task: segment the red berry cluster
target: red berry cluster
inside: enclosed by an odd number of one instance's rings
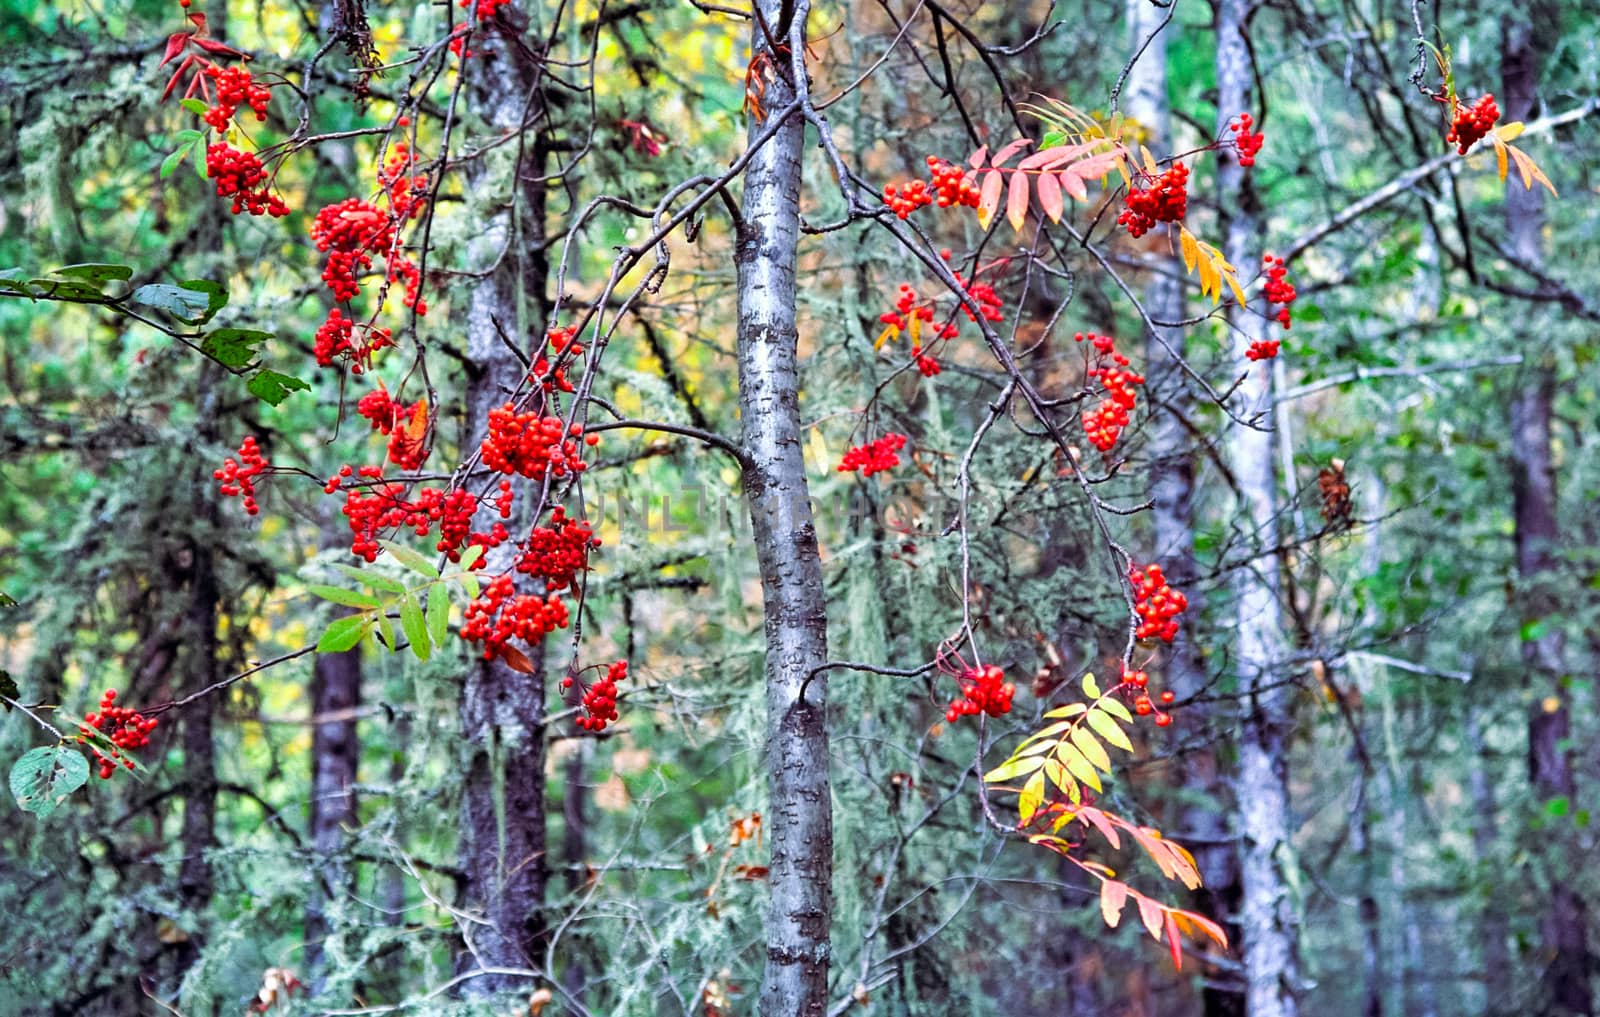
[[[1141,716],[1150,716],[1153,712],[1156,725],[1162,727],[1168,726],[1171,722],[1171,715],[1157,709],[1147,690],[1149,678],[1147,672],[1140,670],[1130,671],[1124,668],[1122,685],[1134,692],[1133,704],[1135,713]],[[1172,703],[1175,697],[1171,691],[1162,691],[1159,695],[1159,700],[1163,705]]]
[[[627,678],[628,663],[625,659],[610,664],[603,678],[585,687],[581,703],[587,714],[579,717],[576,722],[580,729],[596,732],[603,731],[608,722],[615,722],[618,718],[616,707],[617,683]],[[574,677],[563,678],[562,689],[570,689],[575,685]]]
[[[1136,638],[1142,640],[1158,638],[1170,643],[1178,632],[1177,618],[1188,606],[1186,595],[1168,586],[1159,564],[1151,564],[1144,568],[1132,565],[1127,575],[1135,596],[1135,610],[1141,622],[1135,633]]]
[[[246,436],[238,451],[239,460],[229,457],[225,459],[221,468],[213,471],[213,478],[219,481],[219,493],[225,497],[241,496],[244,510],[250,515],[258,514],[259,509],[255,496],[254,478],[265,472],[270,465],[261,453],[256,440],[253,436]]]
[[[578,576],[588,570],[588,553],[602,544],[593,535],[592,525],[586,520],[575,520],[567,517],[564,506],[553,508],[549,526],[535,527],[523,544],[515,565],[517,571],[546,581],[546,592],[552,593],[574,587]]]
[[[1230,124],[1230,129],[1235,135],[1233,141],[1239,165],[1243,167],[1252,167],[1264,141],[1264,134],[1260,132],[1251,133],[1253,118],[1249,112],[1239,114],[1236,120]]]
[[[581,427],[574,423],[569,429],[559,418],[532,412],[517,413],[512,403],[491,410],[488,416],[488,434],[480,446],[483,462],[490,470],[542,480],[547,476],[559,477],[584,471],[587,464],[582,461],[577,439],[582,435]],[[585,440],[592,446],[599,436],[590,435]]]
[[[1135,239],[1149,231],[1157,222],[1181,222],[1186,214],[1188,168],[1179,161],[1154,179],[1149,188],[1130,188],[1124,209],[1118,216],[1118,223],[1124,225]]]
[[[576,390],[566,376],[565,368],[560,366],[583,354],[585,347],[576,340],[578,329],[574,326],[552,325],[547,330],[546,338],[548,346],[555,356],[555,366],[553,366],[550,357],[542,353],[538,356],[529,372],[529,378],[548,394],[558,390],[565,393],[572,393]]]
[[[984,713],[994,718],[1010,712],[1015,689],[1014,684],[1004,681],[1004,673],[998,666],[989,665],[979,668],[968,668],[962,671],[958,680],[964,697],[951,702],[945,713],[946,722],[954,723],[962,716]]]
[[[1263,289],[1265,298],[1269,305],[1276,304],[1282,305],[1274,317],[1286,331],[1290,328],[1292,321],[1290,306],[1297,296],[1294,286],[1286,280],[1287,270],[1284,260],[1268,254],[1263,258],[1263,266],[1267,274]],[[1280,340],[1263,338],[1253,341],[1245,356],[1252,361],[1260,361],[1276,357],[1280,350]]]
[[[90,747],[100,779],[111,779],[119,762],[129,770],[134,769],[135,763],[123,753],[149,745],[149,732],[158,727],[158,719],[147,717],[132,709],[115,706],[116,692],[109,689],[104,692],[98,713],[91,712],[85,715],[83,724],[104,734],[112,744],[109,757],[101,755],[97,748]],[[88,741],[86,735],[79,734],[76,739],[81,743]]]
[[[266,214],[276,217],[286,216],[290,210],[281,198],[271,192],[270,178],[258,156],[235,148],[225,142],[218,141],[206,148],[206,167],[207,177],[216,181],[216,195],[232,198],[231,212],[236,215],[243,210],[254,216]]]
[[[1457,100],[1454,109],[1454,118],[1450,129],[1445,141],[1458,144],[1458,153],[1463,155],[1477,142],[1488,134],[1500,117],[1500,111],[1491,92],[1487,93],[1469,108]]]
[[[372,267],[372,252],[385,252],[394,246],[395,226],[390,216],[369,202],[352,197],[320,209],[310,227],[310,235],[317,249],[329,255],[322,276],[337,301],[349,301],[360,294],[359,272]]]
[[[204,73],[215,82],[217,89],[217,102],[204,115],[205,122],[220,133],[225,132],[238,107],[246,104],[253,110],[258,121],[265,121],[271,92],[268,87],[254,82],[248,68],[242,66],[223,68],[213,64],[205,69]]]
[[[344,317],[340,309],[334,308],[315,334],[313,351],[319,366],[332,366],[336,358],[344,361],[353,375],[359,375],[371,367],[372,357],[375,352],[394,345],[391,330]],[[360,342],[355,338],[358,327],[362,338]]]
[[[963,206],[976,208],[980,204],[981,192],[973,177],[954,164],[931,155],[926,158],[930,173],[930,182],[935,192],[937,205],[942,208]]]
[[[1144,376],[1128,369],[1130,361],[1114,349],[1114,339],[1108,336],[1079,333],[1074,336],[1076,342],[1090,341],[1096,351],[1096,364],[1086,372],[1087,380],[1098,380],[1107,392],[1107,398],[1083,414],[1083,424],[1086,436],[1092,445],[1102,453],[1110,452],[1130,421],[1130,415],[1136,404],[1136,387],[1144,383]]]
[[[344,480],[354,475],[374,482],[365,490],[359,487],[346,490],[346,502],[342,510],[348,521],[353,536],[351,553],[370,562],[375,561],[381,549],[378,538],[380,534],[404,527],[411,528],[417,537],[426,537],[436,524],[440,533],[435,549],[458,563],[463,547],[480,544],[486,551],[510,539],[504,524],[496,522],[488,533],[472,531],[471,525],[478,508],[478,497],[462,489],[422,488],[414,501],[407,501],[404,486],[383,480],[381,467],[363,465],[357,472],[347,465],[323,487],[326,493],[333,493],[341,489]],[[510,505],[503,490],[502,497],[496,500],[503,518],[509,517]],[[484,560],[481,556],[472,568],[481,568]]]
[[[558,594],[538,595],[516,594],[514,576],[505,574],[488,581],[481,594],[465,608],[461,636],[465,641],[483,643],[483,659],[492,659],[510,639],[516,638],[528,643],[538,643],[546,635],[569,624],[568,610]]]
[[[867,444],[850,448],[837,468],[841,472],[851,472],[859,469],[864,477],[891,469],[901,463],[897,453],[906,445],[907,435],[891,432]]]
[[[918,295],[910,284],[902,283],[899,287],[897,299],[894,310],[881,314],[879,320],[883,324],[892,326],[901,331],[908,331],[912,318],[924,322],[931,322],[934,315],[934,311],[931,303],[919,303]],[[953,335],[955,331],[952,326],[944,326]],[[945,337],[941,329],[941,338]]]
[[[358,415],[368,419],[373,429],[385,435],[390,434],[399,420],[402,413],[402,404],[393,400],[382,386],[362,396],[356,407]]]
[[[924,180],[916,179],[898,190],[894,185],[885,186],[883,193],[884,201],[900,220],[905,220],[918,208],[935,203],[934,192]]]

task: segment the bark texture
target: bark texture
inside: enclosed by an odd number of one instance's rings
[[[1193,400],[1177,360],[1185,355],[1186,330],[1154,325],[1146,343],[1147,389],[1157,410],[1150,429],[1151,485],[1154,555],[1175,588],[1193,593],[1197,573],[1194,549],[1194,483],[1193,440],[1182,421],[1192,413]],[[1217,803],[1192,805],[1184,810],[1181,824],[1203,879],[1196,906],[1238,936],[1234,916],[1240,896],[1238,857],[1226,820],[1228,795],[1217,754],[1217,710],[1203,697],[1182,710],[1185,727],[1198,733],[1198,748],[1184,756],[1183,779],[1192,801]],[[1124,92],[1125,111],[1147,130],[1151,149],[1172,148],[1167,77],[1167,37],[1177,22],[1166,22],[1171,8],[1148,0],[1128,0],[1129,52],[1143,52],[1129,73]],[[1157,321],[1184,320],[1183,271],[1181,260],[1164,236],[1145,248],[1146,275],[1141,299],[1149,317]],[[1164,666],[1168,687],[1184,701],[1207,693],[1207,676],[1193,628],[1196,619],[1188,619],[1166,655]],[[1244,1012],[1243,986],[1234,984],[1221,972],[1211,971],[1202,990],[1205,1017],[1236,1017]]]
[[[521,156],[514,166],[479,163],[468,172],[475,199],[491,203],[480,212],[482,228],[472,245],[473,262],[496,267],[470,291],[467,312],[469,451],[486,436],[488,411],[512,399],[525,370],[509,342],[529,351],[542,344],[547,310],[548,263],[544,251],[543,135],[536,130],[542,108],[540,60],[526,45],[513,45],[499,32],[520,33],[527,28],[522,16],[507,6],[495,17],[497,25],[474,36],[470,85],[474,105],[492,134],[525,132],[521,146],[505,146]],[[468,904],[484,916],[487,925],[467,930],[467,965],[526,968],[536,959],[547,876],[545,774],[545,677],[540,647],[528,648],[536,673],[524,674],[496,661],[475,660],[467,670],[459,710],[469,758],[461,817],[461,864],[467,875]],[[496,975],[467,981],[468,993],[491,993],[523,982],[520,978]],[[488,556],[486,575],[507,570],[511,548],[502,546]],[[513,532],[528,521],[524,510],[531,494],[524,490],[517,518],[507,522]],[[486,530],[499,516],[487,503],[474,527]]]
[[[771,848],[766,934],[767,959],[760,994],[760,1013],[765,1017],[826,1014],[831,906],[832,833],[824,675],[806,679],[826,658],[826,622],[823,578],[801,445],[795,285],[804,122],[798,115],[779,128],[747,165],[737,245],[739,379],[746,490],[763,587],[766,643],[768,814],[764,817]],[[760,0],[752,49],[769,52],[768,32],[777,40],[803,39],[809,4]],[[794,96],[787,45],[772,54],[777,73],[762,102],[768,111],[781,109]]]
[[[1559,528],[1554,464],[1552,458],[1552,407],[1555,391],[1555,367],[1547,358],[1528,366],[1510,408],[1511,465],[1517,570],[1526,594],[1521,606],[1524,623],[1548,619],[1543,635],[1521,642],[1524,668],[1535,687],[1528,734],[1530,780],[1540,803],[1557,798],[1575,799],[1576,787],[1570,752],[1570,703],[1565,683],[1567,646],[1557,618],[1561,608],[1542,586],[1552,578]],[[1558,834],[1547,842],[1545,857],[1551,893],[1539,921],[1543,990],[1551,1013],[1591,1015],[1595,1012],[1591,987],[1586,904],[1564,877],[1573,860],[1562,855],[1566,839]],[[1535,112],[1539,72],[1559,28],[1559,12],[1545,3],[1522,6],[1502,25],[1502,106],[1506,123],[1530,119]],[[1526,263],[1537,265],[1543,261],[1544,191],[1524,189],[1513,177],[1506,191],[1505,212],[1508,243]]]
[[[1237,414],[1257,426],[1231,425],[1226,448],[1243,499],[1243,520],[1260,551],[1247,568],[1235,569],[1235,659],[1243,710],[1236,785],[1241,843],[1242,900],[1240,918],[1248,1013],[1253,1017],[1293,1017],[1297,1011],[1295,993],[1298,977],[1296,917],[1282,867],[1291,831],[1288,800],[1289,687],[1283,672],[1284,645],[1278,559],[1269,549],[1277,543],[1278,500],[1274,434],[1270,431],[1273,379],[1267,365],[1253,364],[1231,404]],[[1248,40],[1249,0],[1218,0],[1217,15],[1218,133],[1239,113],[1252,108],[1249,98],[1254,79]],[[1261,255],[1258,199],[1231,151],[1218,152],[1218,177],[1222,206],[1228,213],[1224,250],[1234,266],[1249,265]],[[1265,316],[1247,308],[1229,311],[1235,363],[1250,364],[1243,353],[1267,326]]]

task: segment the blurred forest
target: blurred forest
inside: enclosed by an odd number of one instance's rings
[[[1416,1015],[1596,1014],[1600,975],[1597,694],[1600,635],[1600,15],[1582,0],[1440,5],[1363,0],[811,3],[793,0],[327,0],[0,0],[0,755],[12,777],[0,857],[0,1014],[529,1014]],[[1127,143],[1126,165],[969,207],[891,211],[884,190],[1026,136],[1037,151]],[[994,767],[1076,701],[1117,753],[1039,807],[1068,824],[1053,843]],[[501,524],[579,556],[575,571],[518,576],[513,541],[436,554],[449,509],[385,519],[366,555],[352,504],[375,511],[403,476],[405,497],[474,491],[460,534]],[[552,416],[584,467],[498,475],[481,447],[501,405]],[[499,644],[471,626],[498,573],[571,612],[549,636]],[[1092,427],[1114,380],[1088,370],[1100,334],[1141,374],[1134,409],[1101,446]],[[1140,235],[1117,221],[1129,193],[1182,161],[1188,207]],[[1128,569],[1152,563],[1188,598],[1176,639],[1135,633],[1147,601]],[[1090,823],[1087,804],[1188,848],[1203,886]],[[1151,899],[1220,923],[1223,946],[1163,911],[1105,915],[1111,876]],[[1488,92],[1522,157],[1446,132]],[[242,183],[258,210],[217,193],[224,161],[255,151],[268,184]],[[1242,293],[1185,266],[1190,234],[1234,266]],[[1015,692],[989,704],[962,683],[995,666]],[[341,292],[339,259],[354,232],[370,255]],[[1293,301],[1271,300],[1268,255],[1284,258]],[[1266,138],[1253,159],[1237,140],[1243,112]],[[241,66],[256,82],[210,123]]]

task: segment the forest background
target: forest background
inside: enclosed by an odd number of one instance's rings
[[[0,1014],[353,1013],[1594,1014],[1600,568],[1596,229],[1600,20],[1586,3],[876,3],[554,3],[0,2],[0,700],[0,759],[48,758],[71,792],[34,798],[27,771],[0,839]],[[580,325],[589,360],[566,359],[593,432],[581,493],[564,502],[596,535],[567,628],[485,665],[462,635],[471,585],[395,551],[354,558],[337,472],[426,445],[433,482],[466,476],[490,418],[559,325]],[[799,430],[785,445],[802,454],[827,613],[825,659],[866,664],[782,672],[761,581],[773,544],[750,483],[753,286],[765,174],[761,150],[797,160],[797,299]],[[1233,262],[1246,296],[1189,271],[1176,222],[1136,237],[1116,223],[1130,182],[1116,170],[1088,176],[1085,201],[1035,190],[1003,208],[888,211],[882,189],[1024,136],[1045,147],[1062,122],[1126,142],[1137,186],[1143,146],[1190,169],[1185,229]],[[1201,888],[1082,824],[1053,852],[1018,835],[1017,799],[984,775],[1064,703],[1095,700],[1131,664],[1172,697],[1126,728],[1133,748],[1096,775],[1098,807],[1188,847]],[[382,191],[401,234],[359,304],[393,328],[394,348],[317,363],[329,309],[317,209]],[[248,67],[273,93],[260,122],[244,103],[228,138],[268,152],[283,216],[236,214],[206,176],[208,125],[179,101],[204,64]],[[1144,375],[1136,407],[1103,456],[1081,420],[1109,389],[1075,332],[1110,335]],[[1446,139],[1458,91],[1464,108],[1491,91],[1551,187]],[[121,766],[74,779],[79,717],[107,717],[105,690],[157,723]],[[1177,640],[1133,639],[1128,561],[1161,563],[1188,603]],[[768,854],[788,829],[827,856],[819,921],[780,929],[767,901],[806,883]],[[1082,861],[1228,932],[1183,938],[1134,908],[1108,928],[1105,879]],[[905,284],[960,332],[914,355],[909,335],[884,334]],[[979,718],[947,714],[977,660],[1003,669],[1016,700]],[[249,514],[216,473],[250,436],[270,459]],[[827,694],[791,756],[768,699]],[[1295,289],[1290,329],[1262,299],[1263,255],[1284,257]],[[905,434],[893,470],[840,470],[850,449]],[[426,177],[426,209],[397,215],[388,164]],[[591,728],[601,671],[626,659],[613,722]],[[404,406],[377,435],[358,406],[379,381]],[[784,800],[783,762],[822,758],[819,782]],[[995,319],[967,322],[954,294],[992,285]],[[1266,142],[1247,166],[1229,128],[1247,111]],[[799,64],[815,103],[784,118]],[[805,45],[778,46],[770,33],[793,20]],[[516,524],[541,518],[520,488]]]

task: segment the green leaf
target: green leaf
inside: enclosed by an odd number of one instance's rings
[[[389,652],[393,653],[396,649],[396,642],[393,627],[386,611],[379,611],[376,616],[377,627],[379,636]]]
[[[1533,642],[1542,638],[1549,631],[1549,625],[1545,619],[1539,619],[1523,624],[1519,631],[1521,642]]]
[[[1108,742],[1125,751],[1132,752],[1134,746],[1113,718],[1105,711],[1097,709],[1088,714],[1087,722],[1092,729]]]
[[[0,607],[11,608],[18,606],[18,601],[8,594],[0,590]]]
[[[190,150],[190,146],[184,145],[169,153],[160,164],[159,179],[166,180],[174,173],[180,163]]]
[[[0,667],[0,695],[4,696],[9,700],[14,700],[19,696],[20,692],[15,680],[8,670]],[[3,704],[7,712],[11,712],[13,708],[9,701]]]
[[[1020,795],[1018,804],[1020,821],[1019,825],[1027,826],[1032,820],[1043,800],[1045,776],[1042,771],[1034,774],[1025,785]]]
[[[485,548],[480,544],[473,544],[461,553],[458,565],[462,570],[469,570],[482,556]]]
[[[276,406],[282,403],[293,391],[310,390],[310,385],[301,379],[262,368],[252,376],[246,386],[249,392],[270,405]]]
[[[335,620],[327,627],[318,641],[316,649],[318,653],[340,652],[348,650],[356,646],[369,630],[371,622],[370,616],[363,614],[343,617]]]
[[[228,303],[228,290],[221,284],[210,280],[192,279],[180,283],[179,288],[204,295],[207,300],[206,308],[199,320],[193,323],[198,325],[207,322]]]
[[[450,597],[446,588],[442,583],[434,583],[429,588],[426,609],[426,618],[428,633],[434,645],[443,648],[448,635]]]
[[[201,352],[211,357],[228,368],[241,368],[247,366],[259,351],[255,349],[273,337],[272,333],[253,329],[221,328],[208,333],[201,342]]]
[[[404,567],[432,579],[439,579],[439,573],[428,558],[410,548],[392,541],[384,540],[379,543]]]
[[[340,563],[335,565],[337,569],[359,582],[374,589],[395,593],[405,593],[408,589],[403,583],[384,574],[372,571],[366,571],[347,564]]]
[[[1544,807],[1547,814],[1554,818],[1560,818],[1566,816],[1570,810],[1570,800],[1565,796],[1558,796],[1548,800]]]
[[[399,604],[401,626],[409,642],[413,654],[420,660],[426,661],[431,654],[431,646],[422,610],[413,596],[408,594],[401,597]]]
[[[189,281],[178,285],[162,284],[148,284],[135,289],[130,297],[131,301],[164,311],[188,324],[198,325],[209,319],[226,301],[226,292],[220,285],[213,283],[204,283],[209,289],[201,288],[199,284],[204,281]],[[219,293],[222,301],[217,302]]]
[[[1072,731],[1069,736],[1072,743],[1098,770],[1109,772],[1111,768],[1109,756],[1098,740],[1088,731],[1080,727]]]
[[[9,777],[10,789],[20,808],[44,818],[51,814],[70,794],[88,781],[90,769],[87,759],[78,751],[62,746],[36,748],[24,754],[12,767]]]
[[[341,605],[362,608],[375,608],[381,605],[379,599],[373,595],[338,587],[323,585],[312,585],[307,587],[307,592],[322,599]]]
[[[1090,700],[1097,700],[1102,697],[1102,693],[1098,686],[1095,678],[1091,672],[1090,674],[1085,674],[1082,680],[1082,687],[1085,694]]]
[[[479,582],[475,573],[465,572],[456,577],[469,597],[474,599],[478,598],[480,591]]]
[[[204,115],[209,111],[209,107],[203,101],[193,98],[185,98],[180,101],[180,106],[185,109],[197,115]]]
[[[30,281],[29,285],[34,288],[32,295],[49,299],[80,302],[100,302],[105,300],[105,296],[99,286],[91,282],[80,280],[52,278],[38,278]]]
[[[1067,766],[1072,775],[1098,793],[1102,793],[1103,789],[1098,773],[1092,764],[1073,745],[1062,743],[1056,756]]]
[[[52,274],[54,275],[100,283],[114,281],[127,281],[132,278],[133,270],[129,266],[117,264],[89,263],[79,263],[56,268]]]

